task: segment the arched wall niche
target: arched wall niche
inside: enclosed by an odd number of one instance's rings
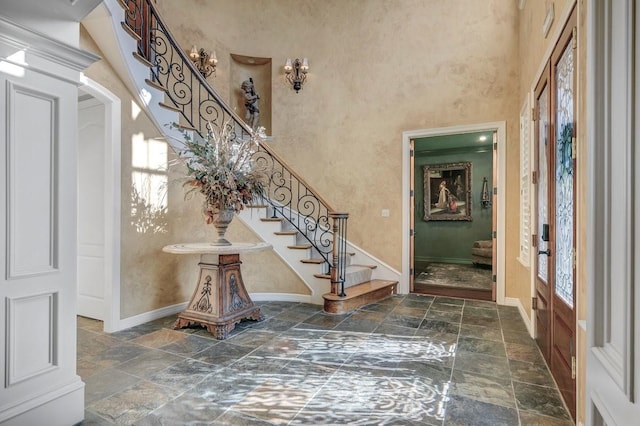
[[[258,103],[259,113],[259,117],[258,126],[264,127],[267,135],[272,135],[272,59],[241,55],[235,54],[231,54],[230,85],[230,100],[231,105],[240,117],[246,120],[246,112],[244,92],[242,88],[242,83],[246,80],[253,78],[254,88],[259,97]]]

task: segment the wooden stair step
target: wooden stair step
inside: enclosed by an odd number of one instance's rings
[[[298,234],[298,231],[278,231],[273,233],[276,235],[291,236],[293,236]]]
[[[314,274],[314,277],[322,279],[331,279],[331,275],[329,274]]]
[[[175,122],[174,127],[185,130],[186,131],[194,131],[198,130],[196,128],[192,126],[187,124],[176,123]]]
[[[132,52],[133,56],[144,65],[149,68],[151,68],[153,67],[153,63],[152,63],[137,52]]]
[[[153,87],[158,90],[164,92],[166,92],[166,88],[164,87],[160,84],[152,80],[147,78],[146,80],[145,78],[145,83],[149,86]],[[167,107],[171,108],[171,107],[167,105]]]
[[[299,250],[304,250],[309,249],[313,246],[310,244],[304,244],[302,245],[294,245],[286,246],[290,249]]]
[[[321,264],[325,263],[325,259],[311,258],[309,259],[302,259],[301,261],[302,263],[313,264]]]
[[[129,26],[126,22],[121,22],[121,25],[122,27],[125,31],[128,34],[138,42],[142,40],[142,39],[139,34],[136,33],[134,29]]]
[[[264,222],[281,222],[284,220],[281,218],[274,218],[268,217],[270,218],[261,218],[260,220]]]
[[[266,208],[269,206],[265,204],[248,204],[250,205],[246,205],[245,208],[255,208],[257,209],[262,208]]]
[[[375,279],[368,282],[362,283],[345,289],[346,296],[342,297],[332,293],[323,294],[324,302],[324,311],[328,313],[337,314],[344,314],[355,310],[362,306],[380,301],[389,297],[397,293],[397,281]]]
[[[172,106],[163,102],[159,102],[158,105],[163,108],[176,112],[180,112],[182,111],[178,108],[174,106]]]

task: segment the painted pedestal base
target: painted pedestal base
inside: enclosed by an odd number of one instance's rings
[[[185,310],[179,314],[173,329],[178,329],[194,324],[198,324],[204,327],[217,339],[226,339],[228,335],[242,319],[261,320],[260,308],[255,306],[245,288],[241,273],[241,264],[239,252],[252,251],[271,247],[263,242],[259,244],[238,246],[238,244],[224,247],[201,249],[200,272],[196,288]],[[166,247],[164,251],[175,253],[194,253],[198,245],[175,245]]]

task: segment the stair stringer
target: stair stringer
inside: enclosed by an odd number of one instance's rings
[[[103,54],[135,98],[139,100],[150,119],[164,136],[171,147],[178,153],[182,148],[177,141],[183,140],[183,136],[178,129],[167,127],[168,124],[180,122],[179,113],[160,106],[160,103],[165,102],[165,92],[149,86],[146,82],[150,75],[150,69],[136,58],[133,53],[137,51],[137,41],[121,27],[125,19],[125,12],[118,0],[104,0],[101,6],[99,6],[81,22],[94,40]]]

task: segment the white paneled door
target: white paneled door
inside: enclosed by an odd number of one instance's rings
[[[104,171],[105,163],[105,105],[92,97],[79,103],[78,178],[78,314],[86,317],[103,320],[105,315],[105,231],[105,194],[103,189],[105,185],[105,175]]]

